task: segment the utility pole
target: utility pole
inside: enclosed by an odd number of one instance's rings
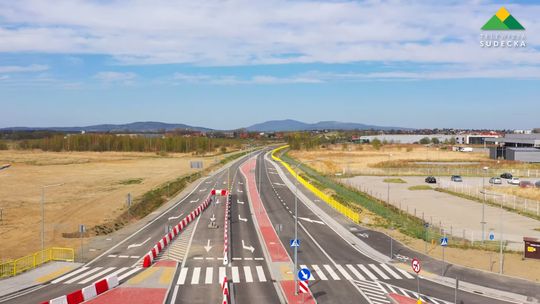
[[[485,241],[485,223],[486,225],[485,218],[485,205],[486,201],[485,184],[485,177],[486,173],[489,168],[487,167],[485,167],[483,168],[484,172],[482,179],[483,196],[482,213],[482,218],[481,222],[482,228],[482,243],[486,242]]]
[[[63,183],[59,184],[55,184],[42,186],[41,197],[41,213],[42,217],[41,226],[41,247],[42,253],[45,248],[45,205],[44,207],[45,199],[45,189],[50,187],[61,186],[65,184]]]

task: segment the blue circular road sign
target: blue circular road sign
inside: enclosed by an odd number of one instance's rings
[[[306,268],[303,268],[298,271],[298,278],[303,281],[308,280],[311,276],[310,270]]]
[[[489,235],[489,239],[492,240],[496,239],[495,238],[494,232],[492,230]]]

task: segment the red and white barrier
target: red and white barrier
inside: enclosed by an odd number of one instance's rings
[[[305,281],[298,281],[298,292],[301,293],[309,293],[308,281],[307,280]]]
[[[49,301],[43,302],[40,304],[78,304],[92,299],[103,293],[116,287],[120,284],[117,276],[113,275],[99,281],[95,282],[95,283],[80,290],[75,291],[69,294],[53,299]]]
[[[223,265],[227,265],[228,263],[228,229],[230,206],[230,202],[231,198],[232,197],[228,196],[227,197],[225,205],[224,227],[224,240],[223,261]]]
[[[217,189],[212,189],[211,191],[211,195],[217,195],[224,196],[228,196],[228,194],[229,194],[227,189],[215,190]]]
[[[222,284],[222,289],[223,299],[222,304],[228,304],[229,302],[229,294],[228,281],[226,275]]]
[[[176,225],[173,227],[172,231],[163,236],[145,256],[143,259],[143,267],[150,267],[159,254],[161,252],[168,246],[181,231],[207,208],[210,204],[212,200],[212,195],[207,198],[207,199],[188,215],[183,219]]]

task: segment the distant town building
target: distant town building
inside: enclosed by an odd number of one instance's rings
[[[526,162],[536,163],[540,162],[540,134],[526,133],[515,133],[511,134],[507,134],[502,138],[487,138],[485,142],[497,145],[494,147],[490,147],[490,158],[495,159],[502,159]]]
[[[494,132],[484,132],[482,133],[452,134],[386,134],[362,136],[352,136],[350,141],[357,143],[368,143],[376,139],[380,140],[382,142],[408,144],[419,143],[421,139],[426,138],[432,139],[435,138],[441,143],[448,142],[455,142],[456,144],[467,145],[477,145],[484,144],[486,138],[496,138],[501,137],[501,134]]]

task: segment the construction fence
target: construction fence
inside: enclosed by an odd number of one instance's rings
[[[14,276],[26,271],[33,269],[51,261],[61,261],[74,262],[74,250],[71,248],[67,248],[51,247],[17,259],[12,261],[4,262],[0,264],[0,278],[2,278]]]

